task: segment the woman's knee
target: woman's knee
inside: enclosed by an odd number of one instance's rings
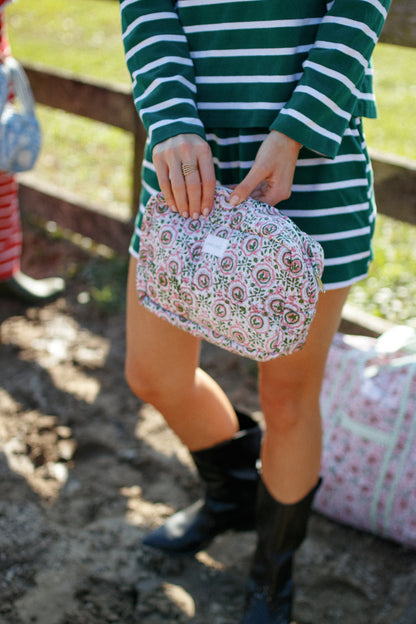
[[[273,379],[260,375],[259,382],[259,397],[267,427],[283,433],[292,430],[298,426],[300,422],[313,416],[319,414],[319,403],[320,385],[319,381],[314,382],[307,378],[287,375],[282,379],[277,378]]]
[[[135,360],[127,355],[125,363],[125,377],[128,385],[135,395],[147,403],[153,403],[153,401],[159,386],[161,385],[156,378],[148,368],[146,371],[146,367],[143,362]]]
[[[163,411],[167,406],[179,403],[183,403],[189,398],[189,394],[193,392],[195,370],[188,370],[178,361],[175,368],[166,368],[154,361],[138,357],[134,350],[130,355],[128,349],[125,364],[125,377],[128,384],[133,393],[143,401],[151,404]]]

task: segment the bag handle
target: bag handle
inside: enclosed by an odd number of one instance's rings
[[[4,64],[5,63],[0,63],[0,117],[3,112],[5,106],[7,102],[9,93],[9,73],[7,69]]]
[[[15,94],[21,103],[25,113],[30,114],[34,113],[35,109],[35,102],[29,82],[21,64],[17,60],[12,57],[7,57],[4,62],[4,66],[10,77],[12,82]]]

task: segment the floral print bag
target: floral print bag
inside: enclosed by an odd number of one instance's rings
[[[322,468],[323,483],[315,499],[315,509],[335,520],[395,541],[412,548],[416,548],[416,329],[406,326],[395,326],[377,338],[336,334],[329,353],[321,397],[324,431]]]
[[[170,210],[161,194],[151,197],[146,207],[142,222],[139,254],[137,268],[137,292],[141,304],[161,318],[190,333],[237,354],[259,361],[264,361],[299,350],[303,345],[315,313],[319,292],[322,288],[323,251],[319,243],[303,232],[276,208],[252,199],[234,207],[227,202],[232,191],[224,187],[217,187],[213,209],[208,217],[185,218]]]

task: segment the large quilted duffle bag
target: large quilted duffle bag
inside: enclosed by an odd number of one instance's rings
[[[232,352],[260,361],[295,352],[302,347],[315,314],[319,291],[322,287],[323,253],[320,244],[299,229],[291,220],[269,205],[250,199],[235,208],[227,202],[232,191],[223,187],[217,187],[213,209],[208,218],[186,219],[169,209],[161,193],[149,200],[143,219],[137,273],[137,292],[141,304],[162,318],[180,328]]]
[[[323,484],[315,499],[315,508],[333,519],[396,541],[416,549],[416,331],[410,327],[400,326],[387,332],[377,339],[337,334],[330,350],[322,393],[322,407],[324,427],[324,448],[322,464]]]

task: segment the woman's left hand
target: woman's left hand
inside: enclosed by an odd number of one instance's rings
[[[274,205],[290,197],[296,164],[301,145],[289,137],[273,129],[263,142],[257,154],[254,164],[247,175],[240,184],[235,187],[230,198],[231,205],[237,205],[251,196],[270,205]]]

